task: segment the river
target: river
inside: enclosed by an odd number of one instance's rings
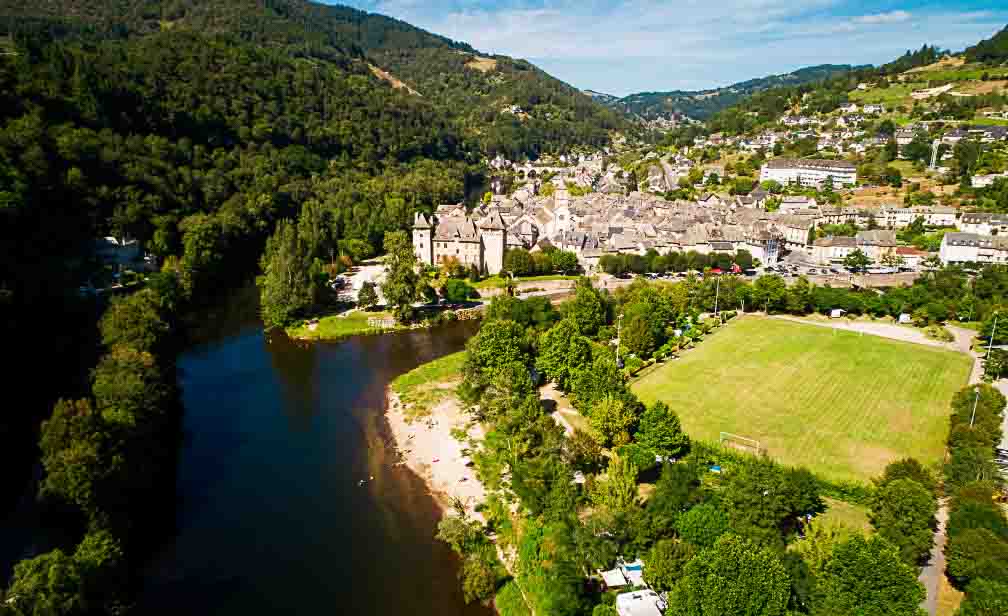
[[[383,614],[487,616],[491,611],[479,605],[464,605],[457,578],[458,561],[449,548],[433,539],[440,511],[418,477],[407,469],[393,467],[386,448],[385,387],[392,378],[424,362],[460,349],[475,329],[474,323],[458,323],[437,329],[355,338],[340,343],[303,346],[281,337],[268,342],[258,323],[232,318],[182,354],[178,362],[185,409],[185,436],[180,457],[175,534],[149,565],[142,613],[238,615],[263,614]]]

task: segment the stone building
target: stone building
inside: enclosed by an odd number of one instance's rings
[[[437,265],[450,258],[455,258],[465,267],[475,266],[480,272],[495,275],[503,269],[503,258],[507,245],[507,228],[499,212],[491,214],[478,221],[456,208],[446,216],[429,216],[419,212],[415,214],[412,232],[414,249],[419,261],[427,265]],[[442,205],[438,211],[447,211]]]

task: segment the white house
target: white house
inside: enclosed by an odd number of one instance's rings
[[[969,233],[954,232],[944,234],[939,252],[939,257],[944,265],[952,263],[984,263],[1003,264],[1008,263],[1008,238],[999,236],[988,236]]]
[[[666,604],[654,590],[647,589],[633,592],[624,593],[617,596],[615,605],[617,613],[621,616],[661,616],[666,608]]]
[[[963,213],[956,224],[958,230],[965,233],[987,236],[994,235],[1003,235],[1008,234],[1008,215],[1004,214],[988,213]]]
[[[857,176],[855,164],[845,161],[814,159],[789,159],[779,158],[767,162],[761,167],[760,182],[773,180],[783,184],[797,183],[803,186],[814,187],[820,187],[827,178],[832,178],[833,183],[837,186],[845,185],[850,186],[856,184]]]

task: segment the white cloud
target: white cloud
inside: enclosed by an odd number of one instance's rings
[[[845,0],[556,0],[349,0],[359,6],[396,17],[455,40],[464,41],[482,51],[529,59],[558,77],[578,86],[618,94],[644,90],[701,89],[821,63],[882,63],[925,43],[956,50],[990,35],[1008,22],[1008,10],[999,8],[947,8],[951,0],[928,7],[916,2],[913,9],[871,13]]]
[[[902,10],[895,10],[893,11],[859,16],[852,19],[855,23],[868,25],[901,23],[910,20],[911,16],[909,12]]]

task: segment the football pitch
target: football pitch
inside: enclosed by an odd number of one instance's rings
[[[948,429],[949,404],[954,393],[967,384],[972,360],[963,353],[857,333],[748,315],[728,324],[676,359],[641,378],[631,387],[647,405],[662,399],[677,413],[691,438],[717,443],[721,431],[759,440],[769,455],[784,464],[804,466],[829,479],[866,481],[881,472],[889,461],[911,455],[927,465],[941,460]]]

